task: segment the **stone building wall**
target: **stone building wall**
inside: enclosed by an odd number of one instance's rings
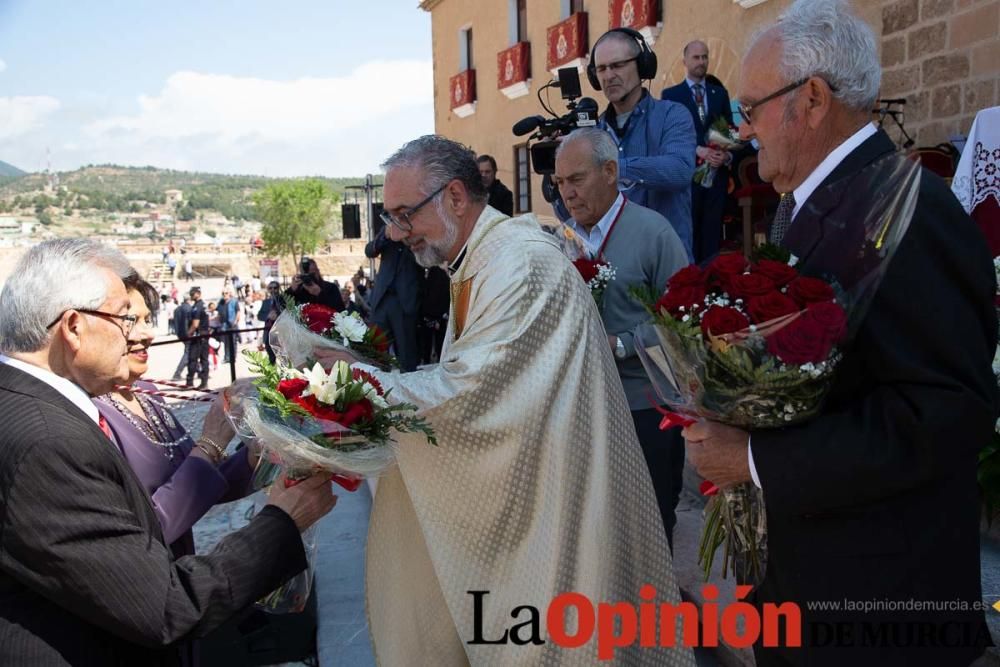
[[[906,97],[906,127],[919,146],[947,141],[950,135],[968,133],[977,110],[1000,104],[1000,0],[889,0],[882,8],[882,33],[883,97]]]

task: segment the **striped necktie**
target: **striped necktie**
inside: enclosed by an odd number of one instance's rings
[[[770,242],[775,245],[780,244],[792,222],[792,214],[796,204],[793,193],[789,192],[782,195],[770,228]]]
[[[698,83],[693,86],[694,97],[698,112],[699,117],[703,125],[706,120],[706,111],[704,101],[704,88],[702,84]]]

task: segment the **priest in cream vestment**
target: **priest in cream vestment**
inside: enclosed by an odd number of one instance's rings
[[[414,403],[434,428],[440,445],[430,447],[423,437],[399,436],[398,468],[379,479],[368,536],[366,581],[369,623],[377,662],[386,667],[413,665],[597,665],[597,633],[581,648],[557,647],[545,622],[548,605],[560,593],[577,592],[593,602],[623,602],[638,608],[640,588],[647,583],[656,589],[655,603],[679,603],[670,555],[650,480],[603,327],[591,295],[576,270],[532,216],[509,218],[488,206],[473,154],[459,144],[431,135],[408,143],[385,164],[384,201],[390,236],[408,244],[422,265],[447,264],[452,274],[452,311],[441,364],[428,370],[378,374],[392,401]],[[682,646],[677,626],[667,625],[668,647],[639,648],[639,640],[614,652],[615,665],[695,665],[691,650]],[[537,643],[516,644],[512,636],[526,642],[532,637],[530,605],[538,610]],[[567,635],[577,634],[576,614],[570,613],[564,623]]]

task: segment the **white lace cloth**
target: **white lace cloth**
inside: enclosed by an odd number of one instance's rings
[[[977,115],[962,153],[952,184],[953,192],[967,212],[971,214],[974,209],[991,195],[1000,203],[1000,106],[981,110]]]

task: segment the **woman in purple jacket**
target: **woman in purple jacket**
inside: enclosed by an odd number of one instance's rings
[[[250,481],[255,461],[251,461],[246,446],[227,458],[223,451],[235,433],[224,412],[221,395],[212,405],[205,418],[201,436],[195,442],[161,399],[133,392],[129,387],[93,399],[100,414],[105,419],[115,440],[129,464],[150,495],[161,524],[165,540],[176,557],[195,553],[192,526],[215,504],[238,499],[252,492]],[[153,338],[152,310],[158,306],[157,290],[142,279],[125,280],[131,301],[130,312],[139,317],[128,339],[129,386],[153,390],[155,385],[137,380],[147,371],[148,348]]]

